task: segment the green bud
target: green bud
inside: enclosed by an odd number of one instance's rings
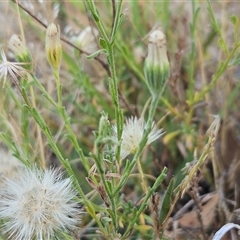
[[[103,137],[101,138],[105,137],[108,137],[110,134],[110,124],[108,119],[108,115],[106,113],[102,112],[101,114],[102,114],[100,119],[99,122],[99,136]]]
[[[153,31],[152,31],[149,37],[148,49],[148,53],[147,57],[145,61],[144,71],[148,87],[152,95],[156,96],[154,95],[160,96],[163,92],[165,88],[170,72],[170,67],[167,55],[166,42],[166,38],[164,34],[158,29]]]
[[[10,38],[9,42],[9,46],[10,50],[14,53],[18,62],[25,63],[23,67],[28,70],[32,70],[32,60],[30,52],[28,50],[24,41],[21,37],[17,35],[14,35]]]
[[[58,71],[60,66],[62,55],[62,47],[60,41],[60,26],[53,23],[52,23],[48,26],[46,34],[46,53],[48,61],[53,70]]]

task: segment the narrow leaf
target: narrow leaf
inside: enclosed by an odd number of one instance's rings
[[[164,196],[164,198],[162,202],[162,205],[160,211],[160,224],[162,224],[166,217],[170,208],[172,202],[171,200],[174,184],[174,178],[172,178],[169,184],[166,192]]]

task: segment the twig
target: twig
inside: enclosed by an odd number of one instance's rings
[[[205,233],[204,226],[201,213],[202,211],[202,205],[200,199],[199,201],[198,192],[198,177],[193,177],[193,178],[190,183],[191,185],[191,190],[188,190],[188,193],[190,196],[194,201],[197,207],[196,213],[200,224],[201,230],[202,235],[204,240],[207,240],[206,234]]]
[[[158,193],[154,193],[151,198],[150,205],[150,210],[152,214],[153,218],[153,223],[154,229],[156,240],[160,239],[159,238],[160,227],[159,220],[159,211],[160,197]]]

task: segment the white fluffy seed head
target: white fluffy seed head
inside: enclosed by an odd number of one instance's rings
[[[120,158],[122,159],[126,158],[129,154],[134,154],[136,151],[138,147],[143,136],[144,131],[146,127],[146,125],[143,119],[135,117],[131,116],[133,117],[127,119],[126,122],[123,127],[122,138],[121,147]],[[160,137],[163,133],[162,129],[157,129],[153,121],[152,125],[152,129],[148,136],[147,145],[148,145]],[[116,141],[117,138],[117,127],[113,125],[113,136]]]
[[[9,179],[6,180],[0,196],[0,218],[4,220],[4,229],[10,240],[11,239],[23,240],[38,239],[50,240],[53,236],[57,236],[59,232],[61,232],[72,229],[78,224],[79,211],[77,208],[78,202],[74,201],[76,194],[71,185],[71,179],[69,178],[63,180],[61,179],[62,175],[59,175],[56,170],[40,170],[36,168],[32,170],[26,168],[25,171],[21,171],[17,179],[13,180]]]

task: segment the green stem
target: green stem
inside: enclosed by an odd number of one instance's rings
[[[60,82],[59,72],[58,70],[53,72],[55,77],[57,90],[58,102],[59,107],[62,107],[62,86]]]
[[[72,169],[71,165],[68,160],[63,157],[58,148],[49,129],[47,125],[37,110],[37,109],[27,106],[29,107],[27,107],[29,111],[47,138],[48,142],[49,145],[60,161],[66,170],[68,174],[72,178],[73,184],[75,188],[78,192],[84,203],[86,207],[92,208],[90,201],[86,198],[86,196],[81,187]],[[107,234],[104,228],[99,220],[97,216],[94,215],[93,217],[98,224],[100,228],[105,235]]]
[[[90,12],[91,12],[97,26],[101,34],[101,35],[106,42],[109,42],[109,39],[106,33],[106,31],[103,24],[102,23],[99,17],[98,13],[96,9],[95,4],[92,0],[86,0],[86,4]]]
[[[110,43],[113,43],[116,35],[117,29],[119,25],[121,10],[123,0],[120,0],[117,7],[116,12],[116,13],[113,26],[111,35],[110,39]]]
[[[115,115],[117,128],[117,132],[118,140],[120,141],[121,139],[123,123],[123,119],[122,114],[119,103],[118,90],[118,83],[117,79],[115,63],[114,46],[114,42],[116,35],[117,29],[119,25],[121,10],[123,0],[120,0],[117,6],[115,20],[114,18],[114,22],[110,39],[109,38],[106,33],[106,31],[98,15],[95,5],[92,0],[87,0],[86,3],[94,18],[96,24],[107,46],[108,58],[110,69],[111,78],[109,79],[110,91],[115,110]],[[120,146],[118,146],[116,155],[116,159],[120,160]]]
[[[202,99],[204,98],[205,94],[209,92],[212,89],[219,78],[225,71],[229,66],[229,63],[235,54],[236,52],[239,48],[240,47],[240,43],[236,45],[232,51],[228,56],[226,60],[222,63],[221,64],[218,69],[216,73],[217,74],[214,74],[211,81],[209,85],[204,87],[201,91],[201,92],[196,95],[195,95],[194,99],[189,102],[190,107],[191,106],[198,102]]]
[[[127,229],[122,237],[122,239],[125,239],[139,218],[140,215],[144,210],[147,206],[147,203],[150,198],[156,190],[157,188],[162,182],[165,179],[166,175],[167,169],[168,168],[164,167],[161,173],[156,180],[153,186],[147,193],[137,212],[133,218],[130,222]]]
[[[153,96],[150,107],[149,112],[148,120],[146,126],[142,139],[136,152],[130,164],[126,168],[119,182],[114,191],[113,196],[114,198],[116,195],[125,184],[127,182],[128,178],[140,156],[147,142],[148,138],[148,136],[152,128],[152,125],[154,116],[158,103],[159,97],[157,96]]]
[[[88,161],[88,160],[85,156],[81,148],[78,143],[77,138],[72,129],[71,126],[70,120],[68,116],[67,115],[65,107],[62,107],[59,111],[64,121],[66,129],[67,129],[69,136],[69,137],[75,148],[75,149],[79,155],[81,160],[82,160],[83,165],[85,168],[88,173],[90,169],[90,167]]]
[[[61,116],[64,121],[69,137],[75,148],[80,157],[85,168],[87,172],[89,172],[90,166],[89,166],[87,158],[84,156],[83,152],[78,143],[76,136],[73,131],[71,125],[69,117],[67,115],[66,111],[64,107],[60,107],[53,99],[48,93],[38,80],[33,74],[32,77],[35,82],[42,92],[48,101],[57,109]],[[60,99],[60,103],[62,102],[61,97],[57,98]],[[59,88],[59,93],[61,90],[61,88]]]
[[[117,214],[115,198],[113,197],[112,196],[112,192],[109,187],[107,183],[103,167],[103,162],[100,160],[103,158],[100,153],[98,156],[94,155],[93,156],[95,160],[96,165],[98,170],[98,172],[100,175],[101,180],[103,184],[103,185],[108,197],[108,199],[110,202],[111,208],[113,212],[113,222],[114,228],[117,232]]]
[[[189,75],[189,83],[188,98],[191,99],[193,98],[194,90],[194,83],[195,85],[194,76],[194,71],[195,55],[196,49],[195,38],[195,34],[198,10],[196,10],[195,5],[195,0],[192,0],[192,13],[193,17],[192,22],[190,25],[191,46],[190,60]]]

